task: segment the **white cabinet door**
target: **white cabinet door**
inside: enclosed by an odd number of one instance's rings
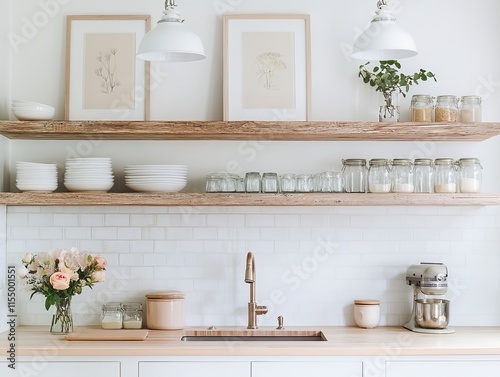
[[[18,361],[15,365],[15,369],[10,368],[8,363],[0,363],[0,376],[11,377],[17,376],[28,377],[57,377],[61,376],[80,377],[120,377],[120,362],[52,362],[40,360],[39,362],[28,362]]]
[[[226,377],[250,377],[250,362],[203,362],[139,362],[139,377]]]
[[[252,377],[303,377],[307,376],[320,377],[362,377],[362,362],[295,362],[291,361],[289,362],[252,362]]]
[[[387,362],[386,367],[386,377],[411,377],[434,376],[459,377],[471,377],[475,376],[488,377],[495,377],[500,375],[500,361],[434,361],[406,362]]]

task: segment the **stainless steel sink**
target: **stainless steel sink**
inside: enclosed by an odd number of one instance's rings
[[[182,341],[200,341],[204,342],[225,341],[279,341],[298,341],[302,342],[307,341],[328,341],[321,331],[288,331],[284,332],[274,331],[269,332],[251,331],[241,331],[241,333],[232,331],[222,332],[214,332],[213,335],[205,331],[198,334],[192,333],[193,334],[188,333],[181,338]]]

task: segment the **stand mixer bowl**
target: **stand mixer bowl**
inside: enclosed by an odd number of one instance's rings
[[[415,301],[415,322],[420,327],[430,329],[444,329],[448,326],[449,320],[449,300],[441,299],[419,299]]]

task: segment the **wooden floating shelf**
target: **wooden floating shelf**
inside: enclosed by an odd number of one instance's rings
[[[146,122],[106,121],[42,121],[38,122],[0,121],[0,134],[11,139],[42,140],[80,140],[84,139],[107,140],[262,140],[285,141],[410,141],[482,141],[500,134],[500,123],[476,123],[472,124],[444,123],[396,123],[362,122],[323,122],[319,121],[307,122],[208,121]]]
[[[96,192],[80,193],[28,193],[0,193],[0,204],[11,206],[481,206],[500,205],[500,193],[456,194],[350,194],[317,193],[303,194],[298,193],[284,194],[253,194],[235,193],[231,194],[193,193],[100,193]]]

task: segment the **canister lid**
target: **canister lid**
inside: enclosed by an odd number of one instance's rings
[[[179,291],[167,291],[165,292],[157,292],[147,293],[146,296],[147,299],[184,299],[185,295],[183,292]]]
[[[357,305],[380,305],[380,301],[378,300],[354,300],[354,304]]]

